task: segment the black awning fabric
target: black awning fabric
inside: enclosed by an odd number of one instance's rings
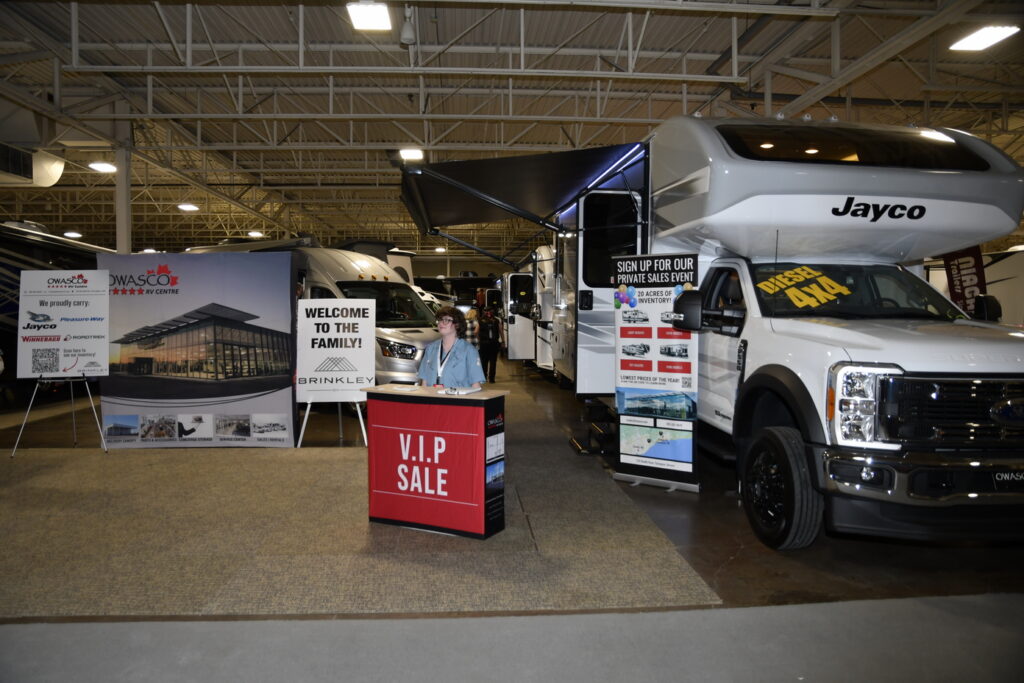
[[[569,202],[592,181],[634,147],[634,143],[629,144],[534,155],[430,164],[423,167],[509,205],[546,219]],[[504,221],[512,217],[509,212],[447,183],[415,172],[415,167],[404,167],[402,182],[402,198],[414,221],[423,233],[438,227]]]

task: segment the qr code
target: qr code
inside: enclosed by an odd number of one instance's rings
[[[32,367],[31,374],[43,374],[59,372],[59,349],[55,348],[43,348],[41,349],[32,349],[32,358],[31,363]]]

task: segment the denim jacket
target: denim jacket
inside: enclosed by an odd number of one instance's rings
[[[440,383],[447,387],[469,387],[474,383],[484,384],[486,379],[482,369],[477,349],[464,339],[457,339],[450,352],[450,356],[445,364]],[[443,339],[437,339],[426,347],[418,372],[418,377],[423,380],[428,387],[438,383],[439,351]]]

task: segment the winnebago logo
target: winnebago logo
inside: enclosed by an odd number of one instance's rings
[[[335,371],[350,372],[356,371],[359,369],[345,357],[331,357],[324,360],[320,365],[315,368],[314,372],[337,372]]]
[[[32,330],[55,329],[57,326],[50,315],[46,314],[35,313],[30,311],[26,311],[31,320],[21,328],[25,330]]]
[[[1024,399],[1008,399],[994,404],[990,409],[990,415],[994,421],[1004,426],[1019,428],[1024,427]]]
[[[869,218],[872,223],[876,222],[884,216],[893,219],[907,218],[911,220],[918,220],[925,216],[926,210],[925,206],[919,205],[908,206],[901,204],[880,204],[864,202],[856,202],[854,196],[847,196],[843,207],[833,207],[831,211],[832,215],[840,217],[845,216]]]
[[[82,287],[88,285],[88,280],[82,273],[77,275],[62,277],[51,277],[47,279],[47,287],[59,289],[63,288]]]
[[[36,342],[57,342],[61,341],[60,335],[22,335],[21,337],[22,341],[27,343]]]
[[[178,276],[172,274],[170,266],[163,264],[154,269],[147,269],[144,274],[110,274],[110,291],[112,295],[131,295],[154,294],[177,293]]]

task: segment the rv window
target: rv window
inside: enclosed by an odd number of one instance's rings
[[[754,160],[845,165],[876,166],[938,170],[959,170],[984,171],[990,168],[988,163],[969,149],[948,137],[926,129],[863,130],[855,127],[838,125],[825,127],[794,124],[759,125],[725,124],[716,128],[733,151],[743,157]],[[923,133],[933,133],[931,138]]]
[[[312,286],[310,289],[310,299],[326,299],[337,298],[336,294],[325,288],[317,286]]]
[[[920,278],[896,266],[846,264],[823,264],[768,263],[755,265],[753,270],[755,289],[762,314],[771,317],[831,317],[849,319],[884,318],[914,318],[948,320],[964,317],[963,313]]]
[[[434,325],[434,316],[418,295],[407,285],[400,283],[373,281],[361,281],[359,282],[337,282],[338,286],[345,298],[370,299],[376,301],[376,326],[381,327],[405,328],[422,327],[430,327]]]

